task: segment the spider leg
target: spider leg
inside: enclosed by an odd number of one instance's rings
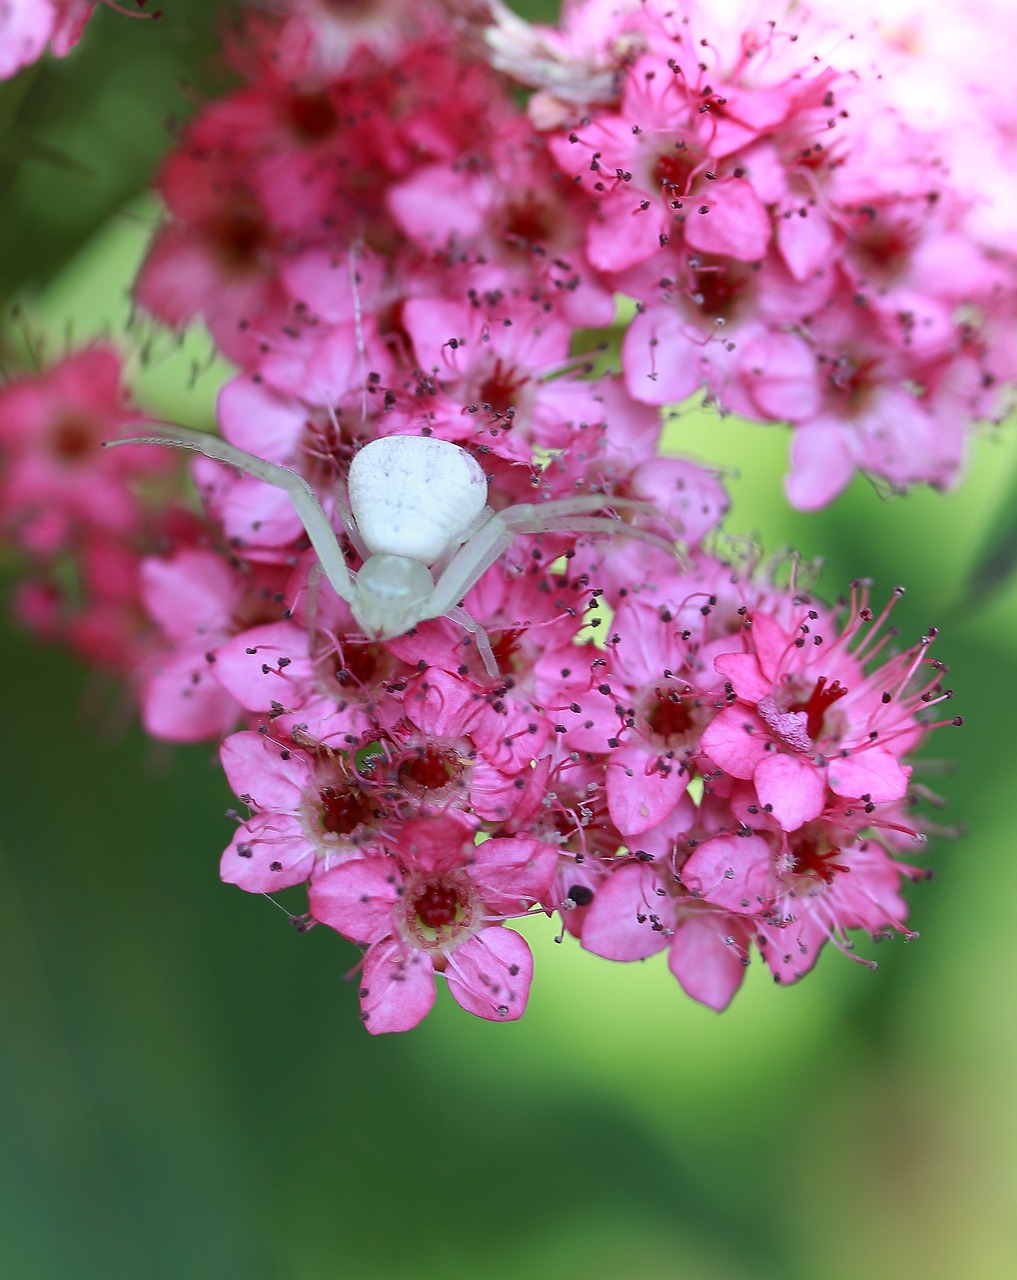
[[[431,599],[422,620],[446,615],[457,606],[471,587],[479,580],[483,573],[501,557],[515,539],[515,531],[506,527],[500,515],[494,515],[463,544],[437,579]]]
[[[622,521],[618,518],[594,514],[607,508],[650,515],[660,518],[660,512],[650,503],[605,495],[587,494],[540,503],[518,504],[498,513],[497,518],[515,533],[570,532],[602,532],[614,535],[621,533],[649,542],[674,556],[678,554],[674,543],[648,531]]]
[[[466,631],[473,635],[478,652],[490,677],[497,678],[500,674],[496,659],[486,630],[463,608],[458,605],[448,610],[445,616],[462,626]]]
[[[613,499],[606,495],[581,495],[576,497],[534,504],[518,504],[495,514],[466,541],[439,576],[428,608],[421,620],[445,615],[462,600],[466,593],[505,552],[518,534],[558,531],[625,533],[653,543],[676,557],[678,553],[673,543],[611,517],[582,514],[596,512],[606,507],[659,514],[651,504],[625,499]]]
[[[236,447],[216,436],[182,427],[159,424],[157,434],[104,441],[104,447],[113,447],[125,444],[147,444],[166,445],[193,450],[287,492],[330,584],[339,596],[348,603],[352,602],[355,591],[354,581],[346,564],[336,535],[313,490],[306,480],[291,469],[267,462]]]

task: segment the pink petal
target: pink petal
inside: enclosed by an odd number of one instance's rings
[[[367,1030],[372,1034],[405,1031],[419,1024],[433,1006],[436,994],[432,959],[427,953],[414,950],[397,939],[388,939],[371,947],[366,956],[360,990],[361,1016]]]
[[[717,180],[709,185],[708,198],[701,201],[694,195],[692,202],[699,207],[688,216],[684,225],[684,240],[691,248],[704,252],[730,257],[743,262],[756,262],[765,255],[770,240],[771,230],[769,215],[748,181],[742,178],[731,177]]]
[[[558,863],[558,852],[555,847],[539,840],[517,836],[513,838],[492,838],[476,846],[469,869],[470,879],[482,892],[486,906],[493,912],[515,913],[548,898]]]
[[[581,940],[584,948],[607,959],[624,962],[643,959],[664,949],[669,941],[667,929],[673,922],[671,903],[653,866],[642,862],[631,862],[620,867],[598,888],[584,921]]]
[[[183,743],[217,738],[235,726],[241,712],[234,698],[213,679],[212,670],[203,650],[190,645],[161,659],[157,670],[144,681],[141,693],[141,715],[146,732],[164,741]]]
[[[239,827],[221,859],[220,874],[222,880],[254,893],[271,892],[299,884],[311,876],[315,863],[315,852],[296,820],[288,815],[267,813],[256,815]]]
[[[220,748],[220,759],[227,778],[236,795],[248,797],[253,805],[266,810],[293,811],[298,808],[304,790],[312,778],[312,767],[304,755],[289,751],[255,731],[243,731],[232,735],[223,742]]]
[[[220,685],[247,709],[253,711],[270,711],[275,703],[288,707],[299,706],[314,688],[314,666],[307,653],[308,633],[289,621],[280,621],[239,633],[217,649],[214,673]]]
[[[828,766],[828,780],[830,788],[837,795],[848,798],[866,796],[875,803],[900,799],[905,795],[911,770],[900,765],[896,757],[886,748],[875,746],[843,758],[832,759]]]
[[[757,767],[767,755],[769,737],[762,722],[756,713],[736,704],[721,712],[708,726],[701,739],[701,750],[717,765],[732,776],[745,780],[752,779]],[[722,661],[718,657],[717,666]]]
[[[825,806],[826,788],[822,773],[810,759],[779,753],[771,753],[758,765],[753,779],[761,804],[770,808],[774,817],[785,831],[794,831],[805,823],[819,816]]]
[[[633,837],[664,821],[673,810],[687,789],[689,773],[679,769],[677,760],[666,760],[657,768],[657,757],[649,754],[642,747],[631,744],[615,750],[607,761],[606,784],[609,814],[622,836]]]
[[[514,930],[497,926],[485,929],[457,949],[449,959],[446,975],[450,992],[460,1006],[479,1017],[489,1020],[510,1021],[519,1018],[525,1010],[533,971],[532,955],[526,941]]]
[[[693,999],[719,1012],[727,1007],[738,990],[744,978],[748,936],[741,931],[732,931],[727,924],[728,917],[718,913],[699,911],[689,913],[678,926],[671,944],[668,963],[670,970],[685,992]]]
[[[682,882],[693,894],[734,913],[754,915],[765,909],[774,896],[774,870],[772,853],[768,842],[760,836],[719,835],[706,840],[694,850],[681,871]]]
[[[357,944],[376,943],[394,932],[394,911],[399,900],[403,881],[397,864],[393,858],[378,856],[352,859],[315,877],[308,890],[310,912],[315,919],[333,928]]]

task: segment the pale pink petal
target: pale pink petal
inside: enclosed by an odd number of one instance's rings
[[[668,945],[670,928],[673,924],[673,908],[653,866],[642,862],[630,862],[615,870],[597,890],[583,925],[582,944],[584,948],[607,959],[626,962],[645,958],[662,950]]]
[[[692,248],[704,252],[733,258],[739,261],[756,262],[765,255],[771,236],[771,226],[768,213],[749,182],[743,178],[731,177],[711,182],[705,200],[695,196],[692,201],[696,207],[688,216],[684,225],[684,240]]]
[[[366,955],[360,989],[361,1018],[371,1034],[405,1031],[413,1028],[427,1015],[434,1003],[436,992],[432,959],[427,953],[415,950],[396,939],[388,939],[371,947]]]
[[[353,859],[316,876],[309,886],[309,905],[312,916],[317,920],[328,925],[358,944],[376,943],[394,931],[394,912],[399,902],[403,880],[397,864],[393,858],[379,856]]]
[[[774,892],[774,869],[772,852],[766,840],[759,836],[720,835],[708,839],[694,849],[681,871],[682,882],[691,893],[733,913],[754,915],[765,909]]]
[[[900,799],[905,795],[911,771],[909,767],[901,766],[895,755],[885,748],[874,746],[845,757],[831,759],[828,766],[828,780],[830,788],[835,794],[848,798],[864,796],[876,803]]]
[[[473,850],[469,871],[470,878],[482,893],[485,904],[492,912],[516,913],[548,897],[558,862],[558,848],[542,841],[518,836],[514,838],[493,838],[483,842]]]
[[[144,680],[141,692],[141,716],[146,732],[164,741],[186,743],[218,738],[236,724],[240,710],[236,701],[214,678],[204,650],[190,645],[161,659],[155,671]]]
[[[660,760],[638,744],[628,744],[615,750],[608,760],[606,782],[609,814],[622,836],[634,837],[663,821],[678,803],[687,788],[689,777],[688,772],[679,769],[677,760]]]
[[[284,814],[266,813],[255,815],[239,827],[221,859],[220,874],[222,880],[254,893],[266,893],[294,886],[308,879],[315,866],[315,851],[295,818]]]
[[[519,1018],[525,1010],[533,972],[532,954],[525,940],[513,930],[497,926],[483,930],[458,948],[449,959],[446,974],[450,992],[460,1006],[479,1017],[496,1021],[510,1021]]]
[[[820,815],[825,805],[826,788],[822,773],[809,759],[775,752],[769,755],[758,765],[753,778],[761,804],[770,808],[774,817],[785,831],[793,831]]]
[[[757,767],[767,754],[769,738],[764,725],[756,713],[737,705],[720,712],[707,727],[701,740],[701,749],[715,764],[734,777],[746,780],[752,779]]]
[[[241,632],[217,648],[214,669],[215,679],[247,709],[253,711],[270,711],[275,703],[292,709],[305,701],[314,687],[314,665],[307,651],[309,637],[306,631],[292,622],[280,621]]]
[[[251,803],[261,809],[293,811],[299,806],[304,789],[312,778],[312,767],[306,757],[270,741],[266,735],[251,731],[243,731],[231,735],[220,746],[220,758],[227,779],[236,795],[249,798]]]
[[[727,1007],[743,982],[746,965],[747,937],[736,927],[733,931],[729,924],[730,917],[707,911],[689,912],[680,923],[671,942],[668,963],[670,970],[688,996],[719,1012]]]

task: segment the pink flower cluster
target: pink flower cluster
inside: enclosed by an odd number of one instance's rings
[[[131,17],[159,18],[159,11],[140,12],[146,8],[147,0],[133,0],[137,10],[130,10],[116,0],[0,0],[0,80],[8,79],[24,68],[38,61],[47,51],[57,57],[65,57],[77,44],[98,2]]]
[[[121,676],[133,673],[141,659],[146,615],[139,592],[143,552],[158,546],[171,531],[198,524],[192,516],[163,509],[157,490],[179,474],[174,459],[154,448],[104,452],[102,442],[125,435],[139,418],[126,389],[120,355],[106,342],[69,353],[42,374],[19,374],[0,387],[0,533],[17,551],[22,573],[13,608],[20,621],[47,642],[65,644],[88,663]],[[147,500],[140,491],[146,482],[153,491]]]
[[[998,291],[1011,269],[965,239],[966,206],[920,135],[901,124],[879,96],[749,7],[735,26],[686,5],[573,5],[564,32],[521,35],[507,19],[485,35],[502,66],[543,86],[526,113],[484,53],[484,8],[400,0],[349,8],[302,0],[282,14],[249,16],[230,49],[243,85],[203,108],[166,161],[158,185],[168,210],[134,285],[137,303],[171,327],[201,318],[238,371],[219,393],[218,425],[229,444],[299,474],[315,491],[353,573],[366,554],[345,513],[344,479],[359,448],[379,436],[432,436],[457,444],[482,466],[493,510],[583,496],[636,523],[579,516],[517,539],[465,595],[466,612],[488,634],[498,673],[457,618],[435,618],[384,642],[367,637],[326,580],[288,493],[202,456],[191,467],[206,515],[186,521],[155,494],[136,496],[153,451],[92,449],[138,418],[118,399],[116,357],[97,348],[0,391],[0,516],[30,555],[46,558],[106,533],[126,559],[122,671],[137,687],[146,730],[174,743],[220,738],[224,772],[245,810],[221,862],[222,879],[259,895],[307,885],[309,916],[363,947],[359,1001],[370,1032],[406,1030],[427,1015],[441,976],[458,1004],[484,1019],[515,1019],[525,1010],[534,966],[516,919],[547,913],[587,951],[622,962],[666,950],[673,975],[692,998],[722,1010],[738,989],[753,946],[780,983],[804,976],[828,940],[847,950],[847,931],[906,932],[902,882],[922,873],[898,857],[924,840],[908,760],[932,726],[929,708],[948,697],[927,636],[904,653],[891,653],[886,610],[874,617],[863,584],[835,611],[800,590],[800,570],[726,552],[718,530],[729,503],[719,476],[691,460],[659,456],[662,404],[704,388],[726,408],[796,425],[791,494],[802,506],[829,501],[858,466],[897,485],[954,478],[968,416],[988,412]],[[578,331],[611,327],[618,290],[639,302],[614,375],[576,356]]]
[[[1000,130],[1000,108],[953,123],[916,110],[910,83],[897,101],[895,77],[882,79],[852,35],[800,5],[776,6],[740,0],[706,6],[690,0],[580,0],[566,7],[564,29],[538,36],[509,21],[494,41],[500,65],[541,88],[533,109],[560,169],[584,196],[584,258],[608,284],[636,301],[638,314],[624,336],[622,363],[629,393],[649,405],[678,402],[704,388],[721,408],[759,422],[785,421],[794,428],[787,495],[796,506],[812,510],[831,501],[859,469],[894,490],[920,481],[946,488],[962,469],[968,423],[1003,412],[1002,391],[1017,372],[1013,339],[1017,270],[1013,241],[986,228],[986,195],[1004,169],[997,156],[977,187],[954,157],[978,147]],[[1017,97],[1010,92],[1004,120],[1017,123]]]
[[[21,69],[37,61],[48,48],[57,57],[65,56],[77,43],[94,9],[96,0],[0,0],[0,80],[10,78]]]

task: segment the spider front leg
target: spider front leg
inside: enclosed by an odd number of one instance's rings
[[[231,466],[264,482],[287,492],[333,591],[348,603],[352,603],[355,593],[355,584],[346,564],[338,539],[313,490],[306,480],[291,469],[267,462],[232,445],[216,436],[182,427],[159,424],[159,434],[125,438],[104,442],[104,447],[115,447],[126,444],[146,444],[165,445],[192,450]]]
[[[574,497],[533,504],[519,504],[494,514],[470,536],[437,579],[426,617],[431,618],[447,615],[480,578],[508,549],[518,534],[558,531],[624,533],[648,541],[677,556],[676,546],[653,534],[633,527],[617,519],[592,514],[607,507],[659,515],[651,504],[601,495],[582,495]]]

